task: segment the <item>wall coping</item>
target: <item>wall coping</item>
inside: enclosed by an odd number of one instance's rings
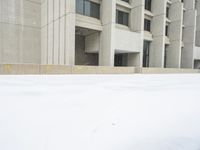
[[[69,74],[172,74],[191,73],[200,73],[200,70],[190,69],[186,69],[168,68],[152,68],[132,67],[117,67],[97,66],[75,66],[55,65],[48,65],[30,64],[0,64],[0,75],[46,75]]]

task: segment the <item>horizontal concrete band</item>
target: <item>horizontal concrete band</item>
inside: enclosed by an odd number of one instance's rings
[[[161,68],[151,68],[131,67],[115,67],[95,66],[74,66],[54,65],[47,65],[27,64],[1,64],[0,67],[0,74],[3,75],[29,75],[35,74],[38,75],[53,74],[51,75],[58,74],[134,74],[138,73],[145,74],[153,74],[172,73],[200,73],[200,70],[188,69],[179,69],[169,68],[165,69]]]

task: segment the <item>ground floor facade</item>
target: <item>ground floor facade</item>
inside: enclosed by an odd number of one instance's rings
[[[163,1],[157,0],[81,0],[26,0],[20,1],[6,0],[2,0],[1,4],[0,31],[0,63],[30,63],[48,65],[66,65],[70,66],[79,65],[88,66],[145,67],[168,68],[191,68],[200,69],[200,10],[200,2],[193,0],[167,0]]]

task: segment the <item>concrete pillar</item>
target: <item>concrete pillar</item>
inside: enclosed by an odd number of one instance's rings
[[[48,12],[47,17],[47,36],[48,34],[47,41],[47,46],[48,44],[47,51],[47,64],[53,64],[53,59],[54,43],[54,21],[53,23],[54,19],[53,21],[54,17],[53,19],[54,11],[54,0],[47,0],[47,14]]]
[[[3,54],[3,41],[2,28],[2,24],[0,22],[0,63],[4,62],[3,61],[2,58],[3,60],[2,52]]]
[[[48,5],[47,0],[43,0],[41,3],[41,64],[47,64],[48,48],[47,39],[48,41],[48,21],[47,23],[48,18],[47,20],[48,14]]]
[[[42,39],[41,54],[41,60],[42,64],[47,64],[74,65],[75,61],[75,0],[43,0],[41,8],[42,16],[42,21],[41,19],[42,24],[41,35]]]
[[[136,32],[137,32],[141,33],[142,37],[141,35],[141,43],[142,47],[141,48],[141,52],[138,54],[130,54],[128,57],[129,66],[138,66],[142,67],[143,59],[143,42],[144,36],[143,38],[144,32],[144,8],[145,0],[133,0],[131,4],[133,8],[132,7],[131,12],[130,27],[131,31]],[[131,60],[131,58],[133,59],[135,60]],[[137,60],[138,62],[134,61]],[[138,21],[135,21],[136,20]]]
[[[65,38],[66,36],[65,43],[65,64],[68,65],[75,65],[75,7],[76,3],[75,5],[75,0],[66,0],[66,16],[65,25],[66,29],[65,30]]]
[[[169,34],[170,44],[167,51],[167,67],[172,68],[180,68],[181,66],[181,54],[182,40],[182,36],[183,18],[183,3],[180,1],[176,0],[171,4],[170,9],[169,18],[171,22],[170,21],[169,30]]]
[[[196,5],[197,13],[197,18],[196,31],[196,46],[200,47],[200,0],[198,0]]]
[[[195,0],[184,0],[184,8],[186,9],[184,15],[184,24],[183,37],[184,47],[182,53],[182,59],[181,64],[182,68],[193,68],[194,66],[194,54],[195,46],[196,28],[196,17],[195,4]]]
[[[143,32],[144,26],[144,2],[145,4],[144,0],[133,0],[131,4],[133,8],[131,10],[131,18],[130,27],[131,31],[136,32]],[[136,20],[138,21],[135,21]]]
[[[116,0],[103,0],[102,3],[101,15],[103,30],[100,35],[100,44],[99,61],[99,65],[102,66],[114,66],[114,62],[115,46],[115,29],[116,11]]]
[[[165,38],[165,34],[166,16],[166,1],[164,0],[152,0],[152,12],[154,16],[152,20],[152,30],[153,40],[150,47],[150,67],[164,67],[164,56]]]

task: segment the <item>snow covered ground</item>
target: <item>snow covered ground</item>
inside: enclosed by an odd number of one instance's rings
[[[0,76],[0,150],[200,150],[200,75],[87,75],[83,76],[75,75],[67,76]]]

